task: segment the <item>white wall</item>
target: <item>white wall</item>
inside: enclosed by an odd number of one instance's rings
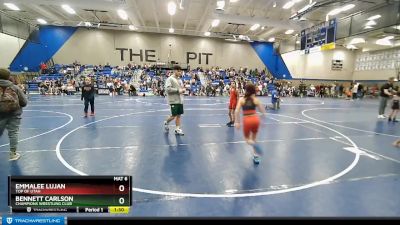
[[[189,61],[192,67],[202,66],[204,68],[209,68],[213,66],[219,66],[224,68],[231,67],[237,68],[242,67],[263,69],[266,68],[249,43],[232,43],[220,39],[200,37],[193,37],[174,35],[143,33],[124,31],[102,30],[89,30],[81,28],[74,34],[54,56],[54,62],[62,64],[70,64],[76,60],[84,64],[102,64],[109,63],[112,65],[127,65],[130,61],[129,50],[124,52],[124,61],[121,62],[120,51],[115,48],[125,48],[132,49],[132,53],[139,53],[141,48],[143,50],[156,50],[156,57],[152,58],[163,62],[167,62],[170,49],[169,44],[172,44],[170,61],[175,61],[186,64],[187,52],[206,53],[212,53],[213,55],[209,57],[209,62],[207,66],[203,55],[201,65],[198,60]],[[133,57],[132,63],[142,64],[147,62],[140,62],[139,57]]]
[[[0,34],[0,50],[1,54],[0,61],[0,67],[4,68],[8,68],[15,57],[25,42],[25,40],[1,33]]]
[[[324,51],[312,53],[304,55],[301,54],[301,51],[295,51],[283,54],[281,54],[293,78],[312,79],[344,80],[353,80],[353,75],[355,60],[355,54],[347,49],[336,49],[334,50]],[[332,65],[332,59],[343,59],[343,69],[339,71],[331,69]]]
[[[388,48],[388,49],[373,51],[363,52],[359,51],[356,55],[356,62],[354,74],[354,79],[359,80],[386,80],[390,77],[397,77],[396,67],[400,66],[400,48]]]
[[[371,70],[367,71],[355,71],[353,77],[354,80],[388,80],[388,78],[393,77],[397,77],[396,72],[396,70]]]

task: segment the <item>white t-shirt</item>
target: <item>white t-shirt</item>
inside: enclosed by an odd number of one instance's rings
[[[353,86],[352,93],[357,93],[358,92],[358,88],[359,84],[356,84]]]

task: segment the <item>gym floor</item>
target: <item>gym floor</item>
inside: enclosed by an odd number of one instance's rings
[[[260,165],[253,165],[250,147],[244,143],[242,131],[227,127],[227,98],[185,97],[185,113],[182,119],[185,136],[175,136],[172,127],[169,133],[163,131],[163,122],[169,114],[169,108],[164,97],[123,97],[97,96],[96,101],[96,117],[83,118],[83,104],[78,96],[31,96],[29,105],[24,111],[20,134],[19,152],[23,155],[17,162],[8,162],[8,138],[6,132],[0,139],[0,200],[0,214],[7,214],[7,175],[131,175],[133,179],[133,204],[129,216],[269,216],[289,217],[328,216],[351,217],[380,216],[400,216],[400,150],[391,145],[400,135],[400,125],[377,119],[378,100],[349,101],[338,99],[303,98],[284,98],[280,111],[268,111],[267,117],[263,119],[258,138],[264,152]],[[265,103],[270,103],[270,98],[260,98]]]

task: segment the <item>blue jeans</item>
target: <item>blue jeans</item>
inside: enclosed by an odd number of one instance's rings
[[[84,102],[84,106],[85,104],[84,111],[86,113],[88,113],[89,102],[90,103],[91,109],[91,113],[94,113],[94,98],[92,98],[86,99],[85,97]]]
[[[384,115],[386,106],[387,106],[387,102],[389,98],[387,97],[380,97],[379,111],[379,115]]]
[[[9,116],[0,118],[0,138],[3,134],[5,129],[7,129],[10,142],[10,150],[14,152],[16,151],[18,143],[18,137],[21,120],[20,116]]]

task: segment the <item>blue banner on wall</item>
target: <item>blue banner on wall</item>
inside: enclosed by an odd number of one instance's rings
[[[14,72],[19,72],[23,71],[32,72],[39,72],[39,66],[41,62],[46,62],[52,58],[55,54],[65,43],[74,33],[78,29],[75,27],[70,27],[48,26],[41,26],[38,33],[31,34],[38,36],[39,42],[35,41],[35,42],[30,41],[30,37],[24,44],[12,62],[10,66],[10,70]]]
[[[266,66],[267,68],[272,74],[275,78],[280,79],[292,79],[292,76],[289,71],[285,63],[280,54],[275,52],[273,45],[273,43],[261,42],[252,42],[251,45],[254,49],[259,57]]]

